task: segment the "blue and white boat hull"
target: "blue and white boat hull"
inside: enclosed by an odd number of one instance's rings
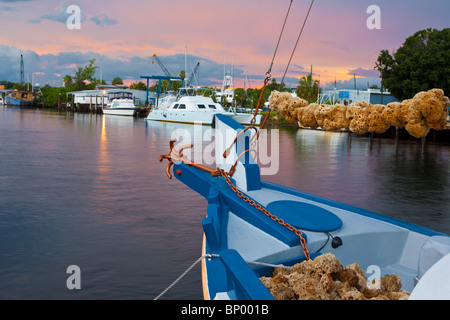
[[[6,96],[5,99],[5,103],[6,105],[15,106],[32,106],[34,102],[32,101],[27,101],[23,100],[8,96]]]

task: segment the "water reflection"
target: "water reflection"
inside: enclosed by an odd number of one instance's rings
[[[108,180],[108,175],[110,171],[111,161],[108,152],[108,140],[106,132],[106,117],[103,117],[102,121],[101,130],[100,142],[99,151],[99,159],[98,163],[99,179],[99,185],[103,184],[103,182]]]
[[[282,168],[291,168],[291,175],[281,171],[278,176],[267,178],[270,180],[312,193],[417,224],[446,233],[450,232],[450,195],[449,146],[428,142],[424,144],[419,140],[382,139],[371,136],[358,136],[347,133],[338,133],[299,129],[296,133],[282,131],[283,151]]]
[[[169,151],[169,140],[183,130],[196,145],[199,140],[208,145],[213,138],[211,128],[169,123],[147,122],[143,119],[82,114],[60,114],[15,108],[0,109],[0,299],[153,299],[201,256],[202,220],[206,214],[207,200],[175,179],[168,180],[164,172],[166,164],[161,164],[157,157]],[[421,142],[389,139],[373,139],[340,133],[298,130],[290,128],[275,128],[279,130],[280,162],[277,175],[264,175],[263,179],[415,223],[441,232],[450,233],[449,208],[450,198],[449,145],[426,143],[423,152]],[[167,294],[166,299],[202,299],[200,269],[193,270]],[[82,291],[74,294],[65,287],[66,268],[73,263],[79,265],[82,271]]]

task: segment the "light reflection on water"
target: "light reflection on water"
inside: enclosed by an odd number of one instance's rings
[[[175,179],[168,180],[164,172],[166,164],[158,162],[158,156],[169,152],[169,141],[175,130],[186,129],[196,142],[200,141],[197,129],[207,146],[211,142],[210,128],[154,122],[148,124],[142,119],[81,114],[59,114],[55,112],[1,108],[0,116],[0,299],[154,299],[201,255],[202,228],[200,223],[205,215],[207,202]],[[278,174],[264,179],[418,224],[441,232],[450,233],[450,202],[449,145],[427,143],[423,151],[421,142],[351,136],[347,134],[280,128],[280,162]],[[167,294],[164,299],[202,299],[200,271],[197,267]],[[82,290],[72,292],[66,288],[66,268],[73,264],[79,265],[82,272]],[[192,157],[201,156],[201,149],[195,149]]]

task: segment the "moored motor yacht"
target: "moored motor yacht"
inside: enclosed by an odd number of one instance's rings
[[[242,124],[250,124],[254,114],[227,112],[220,103],[216,103],[212,98],[196,94],[196,90],[192,88],[185,89],[181,89],[179,94],[169,107],[164,109],[160,108],[157,108],[151,111],[147,117],[147,120],[152,121],[178,122],[183,123],[198,123],[204,125],[214,125],[215,114],[223,114]],[[257,115],[255,118],[255,125],[259,125],[261,119],[261,115]]]
[[[136,113],[138,109],[139,108],[134,105],[134,103],[133,99],[123,98],[119,98],[121,99],[116,99],[112,100],[110,106],[106,107],[103,108],[103,114],[112,115],[131,116],[135,116]]]

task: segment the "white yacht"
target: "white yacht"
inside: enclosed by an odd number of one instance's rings
[[[167,109],[157,108],[151,111],[147,117],[147,120],[152,121],[178,122],[183,123],[200,123],[204,125],[213,125],[216,114],[223,114],[228,116],[238,122],[244,125],[249,125],[253,117],[253,114],[228,112],[223,108],[221,104],[215,102],[212,98],[201,95],[195,94],[195,89],[191,88],[187,89],[185,88],[180,90],[180,93]],[[259,125],[261,120],[261,115],[257,115],[255,125]]]
[[[124,92],[114,92],[108,94],[108,100],[107,104],[103,109],[103,114],[111,115],[128,116],[135,116],[138,109],[139,109],[135,104],[132,92],[122,91]]]
[[[0,92],[0,105],[4,105],[4,100],[2,95]]]
[[[135,116],[136,113],[138,109],[139,108],[134,105],[134,101],[133,99],[123,98],[119,98],[121,99],[116,99],[112,100],[110,106],[104,107],[103,110],[103,114],[112,115],[131,116]]]

